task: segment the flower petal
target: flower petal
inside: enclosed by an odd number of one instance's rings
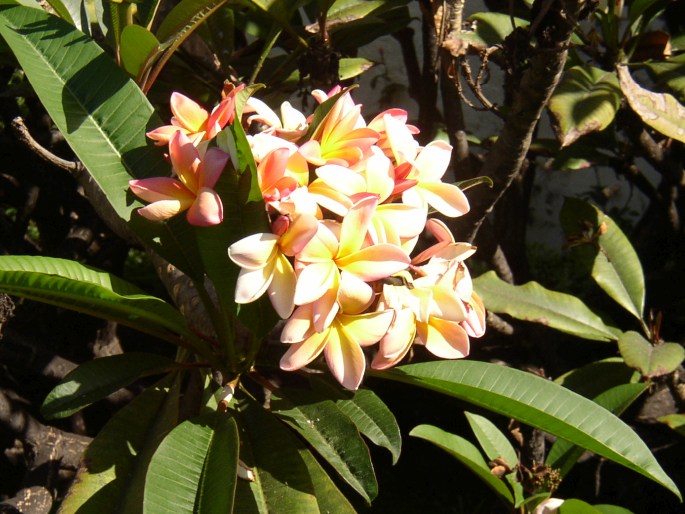
[[[274,272],[274,266],[270,265],[262,268],[250,270],[251,269],[242,269],[239,274],[236,284],[235,298],[235,302],[239,304],[251,303],[261,297],[267,290],[273,278]]]
[[[228,256],[237,265],[245,269],[259,269],[264,267],[272,257],[279,239],[277,235],[269,233],[257,233],[244,238],[231,245],[228,249]]]
[[[367,247],[341,259],[336,259],[336,262],[340,269],[351,273],[366,282],[370,282],[388,277],[402,270],[406,269],[410,262],[409,258],[401,248],[388,244],[380,244]]]
[[[137,210],[138,214],[152,221],[164,221],[183,211],[189,207],[190,203],[186,204],[184,202],[174,199],[170,200],[163,200],[157,201]]]
[[[209,116],[208,112],[193,100],[175,91],[171,96],[170,107],[175,118],[179,121],[182,126],[192,132],[199,132],[205,129],[206,122]]]
[[[280,367],[285,371],[293,371],[301,368],[309,364],[321,354],[328,342],[329,338],[329,329],[321,333],[314,333],[302,342],[292,344],[280,360]]]
[[[304,341],[308,337],[315,332],[312,322],[312,304],[308,304],[296,308],[283,327],[280,338],[281,342],[290,344]]]
[[[387,310],[355,315],[339,314],[336,320],[336,323],[349,339],[362,347],[369,346],[376,343],[385,336],[393,321],[395,316],[395,312],[392,308]]]
[[[168,177],[152,177],[147,179],[133,180],[129,181],[129,187],[134,194],[143,200],[149,202],[154,202],[162,200],[176,200],[188,206],[193,202],[196,196],[178,180]]]
[[[379,198],[375,195],[368,195],[355,202],[344,217],[341,225],[340,244],[338,251],[337,257],[344,257],[360,249],[367,233],[369,224],[374,214]]]
[[[452,147],[447,143],[436,139],[424,147],[413,162],[414,170],[410,173],[409,178],[417,178],[421,181],[439,181],[443,176],[448,168],[452,152]]]
[[[197,197],[189,209],[187,215],[188,222],[192,225],[199,226],[211,226],[220,224],[223,220],[223,207],[221,199],[217,192],[211,188],[201,187],[198,192]]]
[[[380,340],[378,353],[374,357],[371,366],[374,369],[383,370],[394,366],[401,361],[408,352],[413,342],[416,332],[416,326],[415,317],[411,309],[406,308],[397,311],[394,321],[385,336]]]
[[[350,314],[359,314],[368,308],[374,300],[374,292],[371,286],[354,275],[344,271],[341,274],[340,287],[338,291],[337,299],[341,306],[343,312]]]
[[[325,293],[330,291],[337,284],[338,269],[333,261],[309,264],[298,274],[297,284],[295,294],[295,304],[300,305],[310,303],[322,297]],[[337,296],[337,289],[335,292]]]
[[[359,386],[363,378],[366,365],[364,353],[359,345],[343,336],[340,332],[331,327],[327,343],[324,349],[324,354],[328,366],[333,376],[346,388],[352,390],[356,390]]]
[[[273,277],[268,287],[268,295],[271,302],[278,315],[283,319],[287,319],[293,312],[294,308],[294,295],[297,278],[290,262],[284,254],[278,254],[275,260],[273,272]]]
[[[217,147],[208,149],[201,161],[201,163],[198,170],[200,175],[198,182],[201,187],[214,188],[224,169],[229,158],[229,155]]]
[[[449,359],[463,358],[468,356],[470,347],[469,338],[466,332],[458,323],[437,318],[431,317],[428,323],[417,322],[417,335],[421,341],[432,354],[440,358]]]
[[[470,208],[467,198],[461,190],[456,185],[439,182],[425,182],[421,181],[413,190],[420,190],[420,194],[422,194],[427,203],[446,216],[451,217],[456,217],[461,216],[469,212]]]

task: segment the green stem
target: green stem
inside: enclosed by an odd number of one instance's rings
[[[270,38],[266,40],[265,45],[263,49],[252,73],[249,79],[248,84],[252,84],[254,83],[266,60],[282,31],[282,30],[274,27]]]

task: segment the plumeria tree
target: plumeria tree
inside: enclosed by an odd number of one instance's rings
[[[145,383],[143,391],[108,420],[85,449],[73,484],[59,500],[59,513],[346,512],[373,507],[379,489],[368,443],[389,450],[394,465],[401,457],[403,431],[380,392],[389,383],[465,402],[513,421],[509,436],[483,415],[464,413],[480,447],[439,427],[421,423],[409,433],[448,452],[482,480],[500,507],[512,512],[619,512],[622,508],[551,496],[585,449],[636,472],[680,497],[680,491],[639,436],[617,417],[659,377],[671,376],[685,357],[682,345],[661,340],[659,324],[645,314],[645,282],[639,258],[619,226],[595,206],[570,198],[561,213],[571,251],[599,287],[631,318],[620,327],[573,295],[547,289],[538,284],[512,285],[511,268],[495,249],[480,261],[478,278],[472,279],[466,262],[475,260],[492,211],[534,152],[557,152],[532,141],[542,110],[547,104],[556,118],[563,148],[609,124],[577,91],[600,82],[594,70],[564,71],[570,40],[585,35],[575,20],[587,17],[588,4],[534,4],[527,23],[508,15],[474,18],[495,27],[506,42],[524,33],[530,62],[508,62],[511,81],[519,80],[503,110],[489,104],[480,87],[481,71],[510,46],[488,46],[489,31],[464,29],[458,3],[421,2],[442,45],[424,59],[428,77],[442,77],[446,134],[438,138],[435,107],[422,103],[416,126],[401,105],[368,115],[354,99],[357,91],[348,81],[368,69],[370,62],[336,50],[368,41],[370,28],[392,22],[401,30],[410,21],[405,1],[238,2],[183,0],[165,12],[159,2],[95,3],[95,19],[87,3],[52,0],[48,10],[28,2],[0,1],[0,34],[76,160],[62,161],[35,141],[19,119],[14,122],[30,150],[75,174],[95,211],[120,238],[152,264],[167,293],[150,294],[128,281],[74,259],[8,253],[0,256],[0,291],[114,321],[171,344],[156,351],[130,351],[86,361],[63,378],[46,397],[40,413],[47,419],[66,418],[128,385]],[[552,380],[483,358],[469,359],[470,352],[489,331],[507,332],[512,326],[494,313],[539,322],[576,338],[617,343],[623,375],[599,388],[583,388],[584,367]],[[505,118],[501,133],[485,155],[480,176],[470,172],[460,109],[465,81],[482,104]],[[647,91],[634,82],[617,50],[615,77],[601,79],[618,87],[647,126],[669,138],[682,141],[672,123],[652,123],[644,105],[662,100],[682,109],[675,98]],[[545,432],[559,440],[532,463],[524,448]],[[620,23],[623,9],[597,11],[607,40]],[[647,25],[657,4],[631,10],[631,23]],[[211,54],[219,84],[198,63]],[[479,55],[483,68],[474,80],[468,55]],[[292,92],[309,84],[300,110]],[[574,82],[580,72],[594,76],[589,86]],[[430,98],[438,83],[425,79],[424,92]],[[634,50],[627,35],[614,48]],[[483,271],[485,261],[500,273]],[[511,25],[502,36],[502,19]]]

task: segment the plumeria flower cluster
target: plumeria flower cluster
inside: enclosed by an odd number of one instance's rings
[[[429,209],[450,218],[468,213],[468,201],[459,187],[442,181],[450,160],[451,146],[438,140],[421,147],[414,137],[419,131],[407,122],[407,111],[391,108],[367,123],[349,93],[337,87],[328,93],[318,90],[311,93],[320,104],[336,96],[332,107],[319,126],[311,127],[313,116],[307,117],[284,101],[278,115],[259,99],[251,97],[244,106],[244,124],[254,134],[247,137],[257,166],[257,178],[272,227],[270,232],[249,235],[228,247],[228,256],[240,269],[234,300],[240,304],[251,303],[266,294],[284,323],[280,340],[288,346],[279,364],[284,371],[304,368],[322,354],[334,377],[347,389],[358,389],[368,365],[364,348],[376,347],[369,366],[381,370],[394,366],[403,359],[415,343],[441,358],[452,359],[468,356],[470,337],[480,337],[486,328],[483,303],[474,291],[465,260],[475,252],[473,245],[457,242],[446,225],[438,219],[428,217]],[[185,210],[190,224],[210,225],[222,222],[221,200],[212,188],[230,157],[220,149],[207,144],[235,115],[235,94],[241,89],[228,87],[222,102],[210,113],[177,92],[172,97],[172,123],[147,134],[159,144],[168,144],[174,177],[136,180],[129,183],[134,193],[151,204],[138,211],[148,219],[163,220]],[[435,241],[431,246],[416,252],[420,236],[427,231]]]

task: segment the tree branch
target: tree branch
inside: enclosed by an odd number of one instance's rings
[[[468,240],[473,240],[478,232],[485,218],[494,208],[520,171],[531,143],[534,132],[542,113],[558,83],[566,61],[568,45],[579,15],[585,3],[585,0],[536,0],[532,11],[540,13],[531,26],[536,28],[534,35],[539,44],[530,59],[529,67],[524,71],[520,84],[516,87],[511,108],[498,137],[484,163],[481,173],[492,178],[494,185],[490,191],[481,190],[481,196],[475,202],[469,215],[470,227]]]

